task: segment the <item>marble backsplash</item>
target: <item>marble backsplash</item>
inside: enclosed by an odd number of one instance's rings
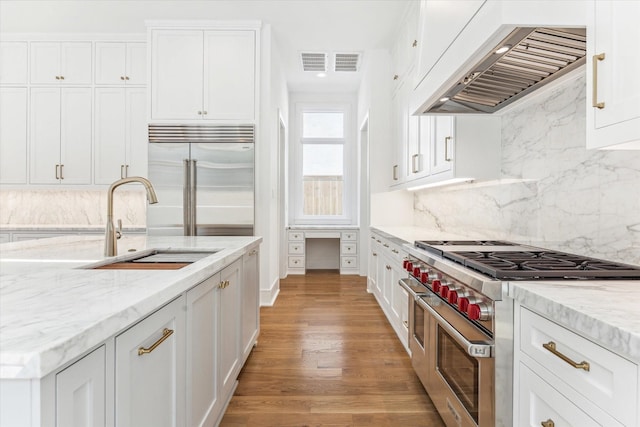
[[[50,189],[34,190],[18,190],[0,189],[0,227],[104,227],[106,223],[107,209],[107,190],[54,190]],[[115,193],[114,202],[114,219],[122,219],[123,227],[146,227],[146,193],[142,190],[119,190]]]
[[[640,265],[640,151],[606,151],[585,149],[585,79],[583,73],[502,115],[502,144],[501,179],[493,182],[476,183],[418,191],[414,195],[414,225],[452,232],[464,230],[472,237],[480,237],[507,239],[590,256]]]

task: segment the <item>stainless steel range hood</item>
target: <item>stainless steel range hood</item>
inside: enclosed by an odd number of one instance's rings
[[[586,31],[582,28],[535,28],[527,27],[514,30],[472,68],[453,86],[439,96],[437,101],[423,111],[423,114],[492,113],[504,107],[565,74],[585,64],[586,44]]]

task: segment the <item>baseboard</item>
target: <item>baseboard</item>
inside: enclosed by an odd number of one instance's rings
[[[277,278],[271,285],[270,289],[266,290],[260,289],[260,306],[273,306],[279,294],[280,288],[279,284],[281,279]]]

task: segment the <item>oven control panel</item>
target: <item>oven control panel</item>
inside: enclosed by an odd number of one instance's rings
[[[412,257],[403,261],[403,266],[409,273],[413,277],[468,319],[480,325],[485,329],[492,331],[493,317],[493,309],[494,305],[493,301],[480,293],[415,258]]]

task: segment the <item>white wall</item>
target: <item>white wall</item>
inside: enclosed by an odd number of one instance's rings
[[[502,117],[502,143],[501,180],[496,182],[471,184],[416,192],[414,200],[415,224],[422,227],[441,230],[476,237],[507,239],[588,256],[640,265],[640,151],[602,151],[585,149],[585,91],[586,85],[584,73],[579,73],[561,85],[547,89],[508,110]]]

